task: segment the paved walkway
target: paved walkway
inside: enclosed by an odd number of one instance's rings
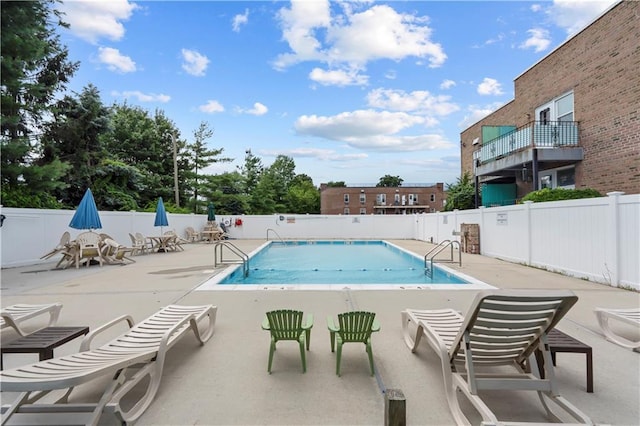
[[[414,355],[404,346],[399,311],[408,307],[427,309],[449,307],[466,311],[476,291],[469,290],[305,291],[264,290],[260,291],[194,291],[217,271],[213,267],[213,245],[189,244],[184,252],[136,256],[137,264],[51,271],[55,263],[2,270],[2,304],[60,302],[64,305],[58,325],[88,325],[93,328],[121,314],[130,314],[139,321],[169,303],[198,304],[210,303],[219,306],[215,336],[203,348],[190,338],[174,348],[168,357],[160,390],[155,401],[137,424],[147,425],[380,425],[384,418],[384,400],[382,390],[389,388],[401,389],[405,393],[408,425],[447,425],[453,423],[442,389],[442,377],[439,360],[425,342]],[[559,325],[560,329],[593,347],[595,392],[586,394],[585,357],[580,354],[558,354],[557,374],[561,394],[598,422],[621,425],[640,424],[640,355],[606,341],[599,330],[593,307],[636,307],[640,305],[640,294],[477,255],[463,255],[461,271],[499,288],[560,288],[573,290],[580,299]],[[383,330],[372,337],[377,374],[371,378],[364,348],[344,346],[341,378],[335,375],[335,354],[331,354],[325,317],[350,309],[375,311]],[[287,306],[314,313],[315,325],[312,332],[307,374],[302,374],[297,346],[281,343],[275,356],[272,375],[266,372],[269,341],[269,335],[259,328],[266,311]],[[546,420],[536,397],[514,393],[507,398],[489,397],[493,407],[503,419]],[[420,241],[399,240],[393,242],[422,255],[432,246]],[[77,390],[73,397],[78,401],[86,400],[102,388],[100,382]],[[28,355],[7,354],[4,365],[10,367],[36,361]],[[261,240],[233,240],[242,250],[249,252],[265,242]],[[71,342],[55,353],[77,352],[79,342]],[[8,403],[14,395],[3,393],[1,402]],[[9,331],[2,334],[3,340],[12,338]]]

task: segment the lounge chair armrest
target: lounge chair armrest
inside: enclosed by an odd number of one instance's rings
[[[313,326],[313,315],[311,314],[307,314],[306,320],[306,324],[303,324],[302,327],[304,330],[311,329]]]
[[[263,321],[261,326],[263,330],[270,330],[270,326],[269,321],[267,317],[265,317]]]
[[[129,315],[123,315],[116,318],[109,322],[104,324],[93,330],[88,333],[83,339],[80,346],[80,352],[84,351],[89,350],[92,340],[99,334],[117,324],[121,322],[126,320],[130,328],[134,327],[134,322],[133,318]]]
[[[334,318],[332,316],[328,316],[327,318],[327,322],[328,328],[330,332],[339,332],[340,328],[339,326],[335,324]]]
[[[380,324],[376,321],[374,319],[371,330],[372,332],[376,332],[380,331]]]

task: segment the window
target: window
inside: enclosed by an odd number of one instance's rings
[[[350,211],[348,207],[346,208],[344,208],[343,213],[345,215],[349,215],[350,213]]]
[[[539,185],[540,189],[548,188],[552,189],[554,188],[575,189],[575,169],[572,165],[571,167],[541,171],[539,174]]]
[[[435,202],[436,201],[436,197],[435,194],[431,194],[430,196],[430,200],[431,202]]]
[[[376,197],[376,201],[377,205],[386,205],[386,194],[377,194]]]
[[[573,92],[560,98],[556,102],[556,121],[574,121],[573,106]]]
[[[345,204],[349,204],[349,194],[344,194],[344,202]]]
[[[394,205],[399,205],[400,203],[400,196],[397,192],[394,196]]]
[[[367,213],[366,208],[360,208],[360,215],[366,215]]]
[[[570,121],[575,121],[574,116],[574,93],[570,92],[562,95],[547,103],[536,108],[536,116],[540,124],[545,125],[555,121],[567,122]]]
[[[360,200],[360,204],[365,204],[366,202],[366,194],[362,193],[360,193],[359,200]]]

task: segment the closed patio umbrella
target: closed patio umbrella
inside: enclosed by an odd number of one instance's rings
[[[215,209],[214,204],[210,202],[208,205],[207,209],[208,221],[215,221]]]
[[[164,226],[168,226],[168,221],[162,197],[159,197],[156,209],[156,212],[154,226],[160,226],[161,228],[161,235],[162,233],[162,227]]]
[[[92,230],[93,229],[101,229],[102,227],[98,211],[94,198],[90,189],[88,187],[69,225],[71,228],[83,230],[86,229]]]

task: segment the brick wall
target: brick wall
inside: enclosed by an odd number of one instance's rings
[[[513,124],[521,126],[534,119],[534,109],[573,89],[574,95],[574,120],[579,122],[579,142],[584,151],[584,160],[576,165],[576,188],[591,187],[603,193],[614,191],[623,191],[629,194],[640,192],[640,1],[623,1],[578,34],[515,79],[515,99],[489,116],[465,130],[461,135],[461,141],[466,145],[461,148],[461,169],[472,172],[472,154],[479,146],[472,146],[473,139],[481,136],[481,126]]]

